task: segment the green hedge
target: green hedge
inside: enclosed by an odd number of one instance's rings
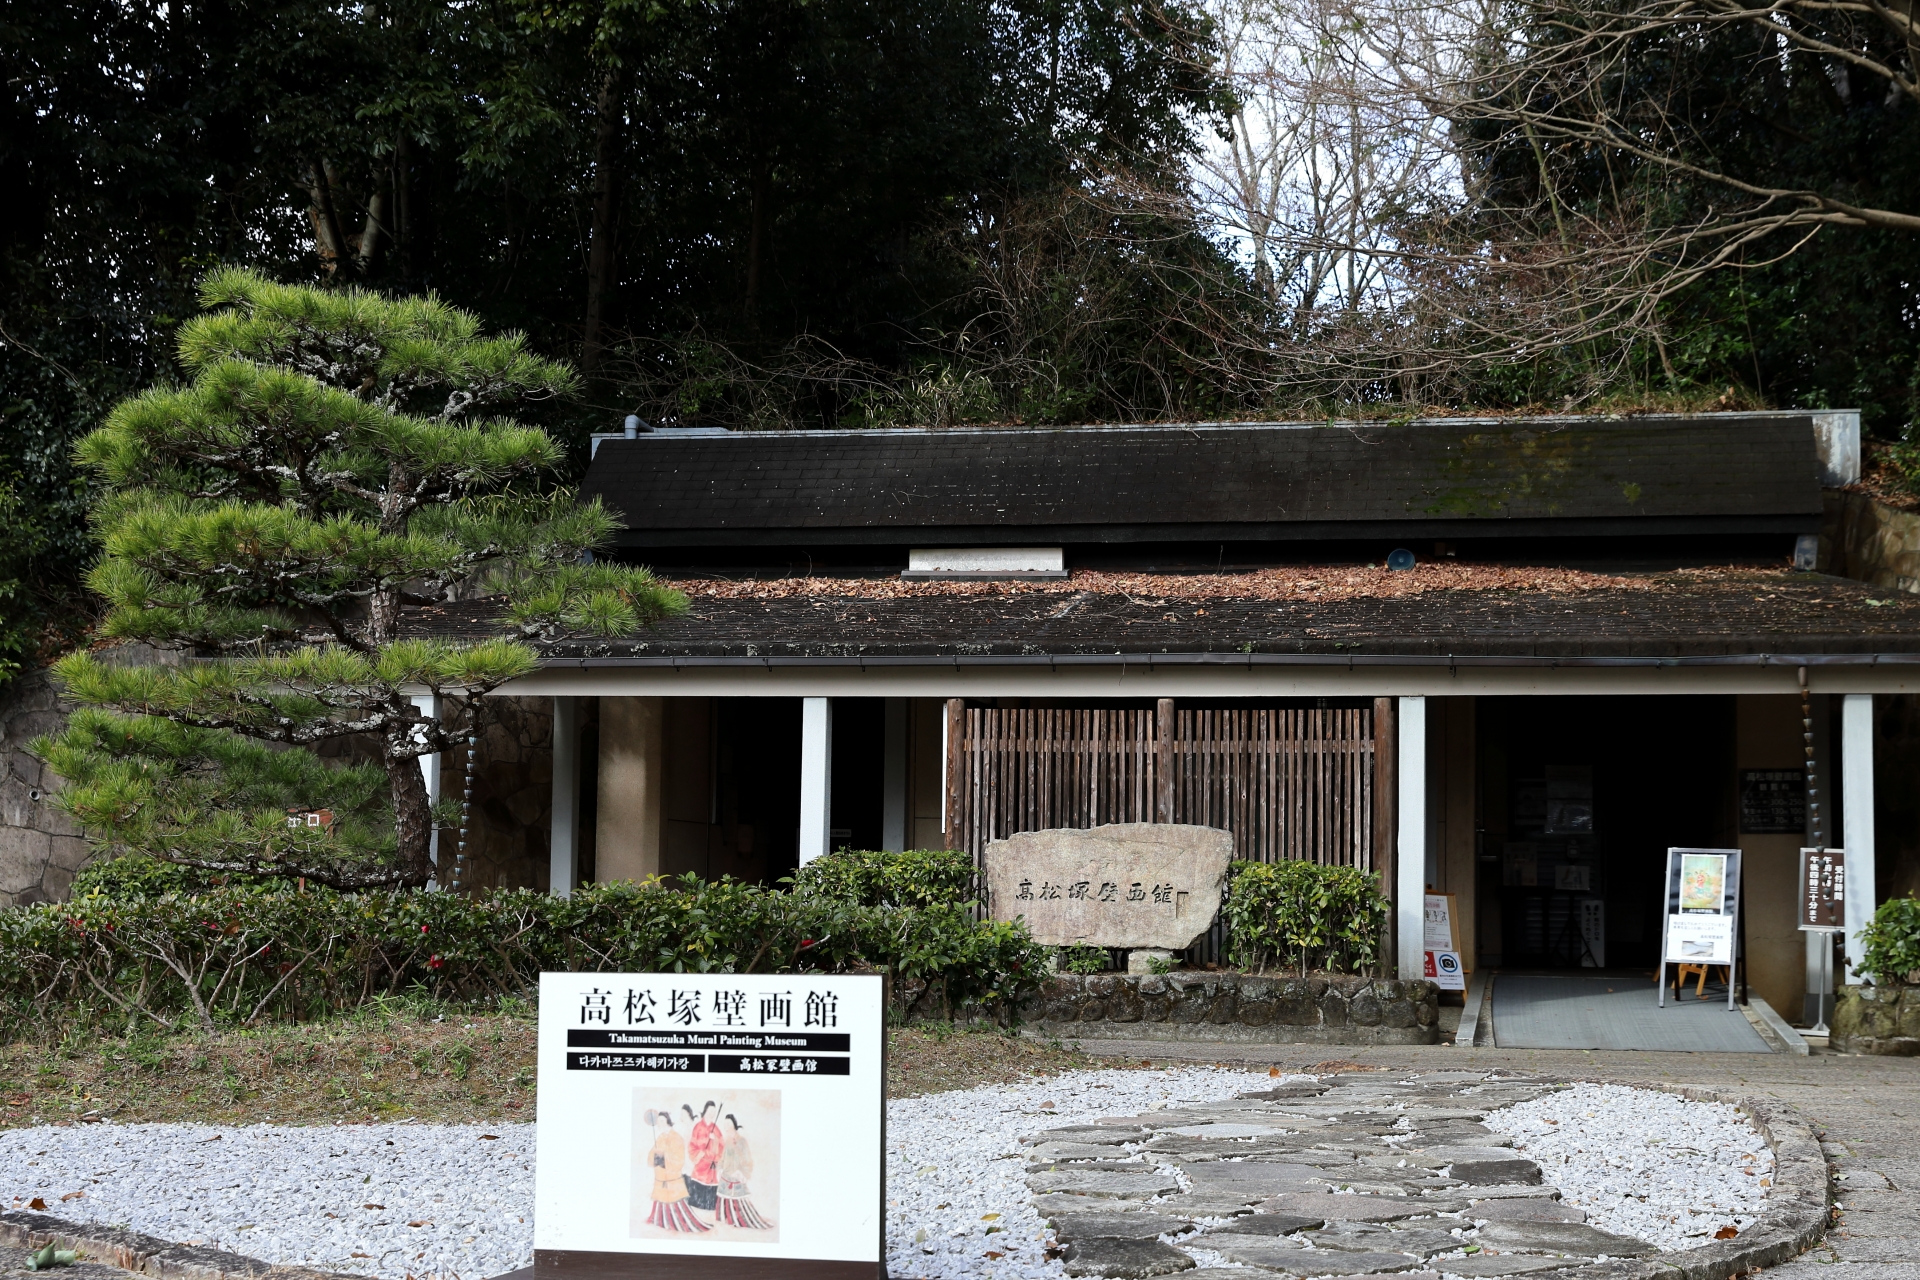
[[[1859,972],[1869,975],[1882,985],[1892,985],[1905,982],[1908,975],[1920,970],[1920,898],[1908,896],[1888,900],[1880,905],[1871,921],[1861,933],[1865,948]]]
[[[0,1018],[17,1028],[79,1022],[205,1029],[264,1020],[301,1020],[349,1010],[387,994],[414,990],[451,1001],[524,994],[542,970],[774,972],[890,970],[896,981],[899,1017],[969,1005],[1004,1018],[1046,977],[1047,955],[1019,925],[976,922],[968,904],[873,905],[815,884],[794,892],[722,879],[589,886],[567,900],[524,889],[474,897],[408,889],[347,894],[279,885],[178,886],[172,870],[131,866],[91,876],[93,892],[64,903],[0,910]]]
[[[1381,960],[1391,904],[1379,891],[1377,875],[1357,868],[1295,861],[1269,862],[1233,862],[1222,912],[1231,942],[1229,960],[1235,967],[1264,969],[1275,964],[1328,971],[1364,973],[1375,968]]]
[[[971,904],[979,898],[976,869],[971,855],[961,850],[913,850],[889,853],[842,849],[818,858],[797,870],[792,881],[796,890],[872,907],[920,907]]]

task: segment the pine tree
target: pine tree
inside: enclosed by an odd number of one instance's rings
[[[77,450],[97,484],[93,520],[104,551],[88,583],[106,601],[102,637],[152,646],[160,661],[113,662],[113,650],[70,654],[55,670],[81,708],[63,734],[35,747],[68,782],[59,799],[107,854],[135,852],[211,871],[307,878],[341,888],[428,882],[434,822],[419,760],[463,741],[483,695],[536,666],[531,641],[560,633],[623,634],[685,609],[685,601],[641,569],[591,562],[613,529],[612,517],[553,482],[562,452],[544,432],[498,415],[572,388],[572,371],[529,354],[520,335],[484,336],[475,318],[432,299],[282,285],[230,268],[203,281],[204,314],[183,324],[177,350],[191,383],[154,389],[121,403]],[[479,593],[485,600],[460,611],[485,623],[467,639],[447,639],[422,622]],[[428,692],[443,699],[440,719],[424,716],[413,699]],[[290,825],[289,810],[330,811],[318,825]]]

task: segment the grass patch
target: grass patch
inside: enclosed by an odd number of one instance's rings
[[[104,1038],[69,1036],[56,1043],[15,1042],[0,1049],[0,1128],[79,1121],[316,1124],[409,1118],[448,1123],[532,1120],[535,1022],[524,1001],[478,1010],[403,999],[380,1001],[342,1018],[311,1024],[275,1025],[203,1036]]]
[[[21,1041],[0,1046],[0,1129],[49,1124],[161,1122],[319,1124],[413,1119],[437,1123],[517,1122],[534,1120],[536,1024],[531,1008],[520,1001],[480,1010],[398,998],[378,1002],[354,1014],[325,1022],[194,1035],[117,1038],[70,1034],[54,1042]],[[999,1083],[1105,1064],[1063,1044],[1016,1037],[991,1029],[956,1028],[933,1024],[890,1033],[889,1090],[898,1097]]]

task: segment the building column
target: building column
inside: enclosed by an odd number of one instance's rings
[[[1860,981],[1853,969],[1865,958],[1861,932],[1872,919],[1876,903],[1873,732],[1873,695],[1848,693],[1843,699],[1841,759],[1842,779],[1843,835],[1846,854],[1845,945],[1848,981]]]
[[[662,820],[664,777],[664,698],[658,696],[602,697],[598,770],[596,837],[596,881],[641,881],[662,873]]]
[[[1395,911],[1398,975],[1403,981],[1424,977],[1424,902],[1427,862],[1427,767],[1426,698],[1404,696],[1397,701],[1397,825]]]
[[[884,725],[883,805],[882,850],[888,852],[899,852],[907,849],[909,820],[908,773],[909,705],[906,697],[885,698]]]
[[[579,793],[578,726],[578,699],[573,696],[556,696],[553,700],[550,860],[549,890],[556,897],[570,897],[578,878],[577,867],[578,846],[577,807]]]
[[[831,850],[831,788],[832,718],[831,699],[823,697],[803,698],[800,797],[799,863],[803,866]]]
[[[437,753],[419,757],[429,805],[436,803],[440,795],[441,773],[441,756]],[[410,694],[410,701],[423,718],[436,723],[440,717],[440,698],[435,693]],[[438,828],[436,824],[429,837],[429,858],[437,873],[429,880],[427,887],[431,891],[441,887],[438,880]]]

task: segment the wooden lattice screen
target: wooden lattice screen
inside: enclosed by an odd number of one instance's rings
[[[1225,828],[1234,834],[1236,857],[1253,860],[1299,859],[1375,869],[1375,714],[1368,708],[1175,709],[1168,701],[1155,710],[969,708],[949,703],[947,820],[950,842],[979,856],[988,842],[1019,831],[1143,821],[1190,823]]]

